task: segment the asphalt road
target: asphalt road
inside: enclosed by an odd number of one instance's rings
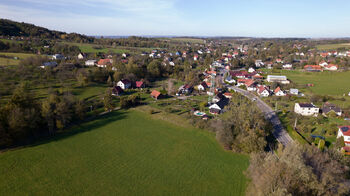
[[[253,94],[246,90],[233,86],[228,85],[224,83],[224,77],[223,77],[228,71],[224,69],[220,69],[220,74],[216,77],[219,77],[219,82],[220,80],[222,84],[228,88],[233,90],[243,95],[252,101],[256,102],[256,103],[258,107],[263,113],[265,117],[265,119],[269,120],[272,124],[274,129],[273,134],[277,141],[283,145],[286,146],[293,143],[294,142],[293,140],[288,133],[284,128],[281,122],[276,114],[273,109],[269,106],[257,96]]]
[[[262,111],[266,119],[270,121],[272,123],[274,130],[273,134],[277,141],[283,145],[286,146],[294,142],[293,140],[288,133],[284,128],[281,122],[276,114],[273,109],[269,106],[257,96],[249,92],[240,88],[231,86],[230,88],[239,93],[243,95],[249,99],[255,102],[260,110]]]

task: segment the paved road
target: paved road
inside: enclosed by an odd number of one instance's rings
[[[239,93],[245,96],[250,99],[250,100],[255,101],[258,107],[263,113],[266,119],[270,121],[272,123],[274,130],[273,134],[277,141],[281,143],[282,145],[286,146],[294,142],[288,133],[284,128],[281,122],[276,114],[270,106],[269,106],[257,96],[245,90],[235,87],[230,86],[230,88]]]

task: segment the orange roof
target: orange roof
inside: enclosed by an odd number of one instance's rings
[[[155,90],[153,90],[151,94],[151,96],[156,98],[160,96],[159,95],[161,94],[159,91]]]
[[[112,59],[101,59],[98,61],[98,65],[106,65],[112,63]]]
[[[324,67],[329,68],[336,66],[334,67],[339,68],[337,67],[339,66],[334,64],[330,64]]]
[[[322,69],[320,65],[306,65],[305,64],[304,69],[310,69],[321,70]]]
[[[255,83],[254,80],[248,79],[245,83],[246,86],[248,87],[254,84]]]
[[[274,91],[274,93],[276,93],[282,90],[279,88],[281,87],[277,87]]]
[[[238,78],[237,83],[245,83],[250,80],[248,79],[239,79]]]

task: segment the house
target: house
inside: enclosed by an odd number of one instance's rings
[[[119,96],[123,94],[124,93],[123,89],[119,86],[115,86],[112,91],[112,95],[117,96]]]
[[[345,146],[350,146],[350,126],[340,126],[339,125],[338,130],[337,138],[343,137],[344,139]]]
[[[62,55],[60,54],[55,54],[52,56],[52,60],[62,60],[66,58]]]
[[[321,109],[323,115],[326,116],[330,113],[333,112],[338,116],[341,116],[342,115],[342,111],[341,108],[337,107],[335,104],[327,103],[329,102],[325,103]]]
[[[313,104],[311,103],[296,103],[294,108],[294,112],[303,116],[316,116],[314,117],[318,116],[319,110],[320,109]]]
[[[286,93],[283,91],[282,91],[280,87],[277,87],[274,91],[274,95],[277,96],[286,96]]]
[[[79,60],[85,59],[86,58],[86,54],[82,53],[79,53],[77,57]]]
[[[89,60],[85,61],[85,66],[94,66],[96,64],[96,60]]]
[[[233,79],[231,75],[227,76],[229,77],[226,77],[225,81],[229,83],[229,84],[233,84],[236,83],[236,80]]]
[[[248,79],[238,79],[237,81],[237,85],[235,86],[241,86],[245,85],[247,81],[251,81]]]
[[[224,112],[224,108],[227,104],[228,106],[229,101],[230,100],[225,97],[224,97],[220,99],[221,100],[215,103],[210,106],[209,107],[209,112],[212,114],[220,114]]]
[[[264,66],[264,62],[263,64],[262,60],[257,60],[256,59],[255,64],[256,67],[260,67]]]
[[[123,58],[127,58],[129,55],[130,54],[123,53],[122,56]]]
[[[268,75],[267,78],[267,82],[277,82],[283,84],[288,84],[290,83],[289,79],[288,81],[286,76],[270,75]]]
[[[248,73],[252,73],[255,72],[255,69],[251,67],[251,68],[248,69]]]
[[[257,90],[257,94],[262,97],[268,97],[270,95],[270,91],[264,86],[262,85],[260,86],[259,86]]]
[[[145,83],[142,81],[136,81],[135,84],[136,88],[141,88],[141,89],[145,87]]]
[[[58,65],[57,62],[53,61],[54,62],[45,62],[39,67],[42,68],[43,68],[43,69],[47,67],[56,67]]]
[[[107,66],[111,66],[113,62],[113,60],[111,59],[100,59],[97,64],[98,67],[106,68]]]
[[[197,89],[200,91],[204,91],[209,88],[209,87],[206,82],[203,81],[202,83],[197,86]]]
[[[293,66],[292,64],[284,64],[282,67],[282,68],[287,70],[291,70]]]
[[[256,88],[256,84],[254,80],[249,79],[249,81],[248,79],[245,83],[245,85],[248,91],[256,91],[257,89]]]
[[[231,99],[232,97],[232,93],[226,92],[223,94],[227,99]]]
[[[123,90],[127,89],[131,87],[131,82],[129,80],[125,79],[122,80],[117,83],[117,86],[121,87]]]
[[[293,95],[299,95],[299,90],[297,89],[290,89],[289,93]]]
[[[305,71],[312,72],[322,72],[323,71],[321,66],[319,65],[305,65],[304,68]]]
[[[283,60],[281,59],[276,59],[276,63],[283,63]]]
[[[193,61],[197,61],[199,58],[199,56],[198,55],[194,55],[193,59],[195,60]]]
[[[155,99],[156,100],[160,99],[162,96],[160,92],[156,90],[153,90],[151,93],[151,97]]]
[[[318,64],[322,67],[324,67],[328,65],[328,63],[324,61],[322,61]]]
[[[193,86],[188,84],[184,84],[186,85],[182,85],[178,90],[178,93],[175,95],[179,95],[177,96],[184,94],[188,94],[192,93],[193,89]]]
[[[330,64],[325,66],[324,65],[324,70],[333,71],[337,71],[338,69],[338,65]]]

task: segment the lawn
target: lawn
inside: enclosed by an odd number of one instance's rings
[[[138,52],[144,51],[149,52],[153,49],[151,48],[132,47],[124,47],[118,46],[114,48],[112,47],[108,47],[100,45],[94,44],[81,43],[63,42],[65,44],[73,45],[78,46],[81,51],[81,52],[88,53],[95,53],[99,52],[106,53],[120,53],[118,54],[125,53],[135,53],[135,51],[140,51]]]
[[[182,37],[184,38],[178,37],[180,38],[172,38],[169,40],[173,41],[182,42],[186,42],[194,44],[204,44],[205,42],[205,40],[204,39],[196,38],[190,38]]]
[[[248,167],[248,156],[239,155],[224,151],[219,145],[212,134],[208,132],[191,128],[180,127],[155,118],[151,115],[135,110],[128,111],[118,111],[94,121],[87,123],[55,138],[32,146],[7,152],[0,154],[0,195],[244,195],[247,180],[242,173]]]
[[[36,54],[20,53],[12,53],[0,52],[0,63],[1,66],[18,65],[21,59],[25,59],[30,57],[37,56]],[[10,58],[1,57],[2,56],[6,56]],[[14,59],[16,57],[19,59]]]
[[[350,72],[328,72],[328,71],[316,73],[296,71],[283,70],[279,73],[273,73],[273,75],[281,74],[285,75],[292,81],[299,85],[305,85],[309,83],[314,84],[314,87],[310,87],[310,89],[314,94],[325,95],[336,95],[341,96],[345,93],[347,95],[350,91]]]
[[[315,47],[319,50],[335,50],[341,48],[347,48],[349,49],[350,47],[350,43],[342,43],[340,44],[326,44],[318,45]]]

